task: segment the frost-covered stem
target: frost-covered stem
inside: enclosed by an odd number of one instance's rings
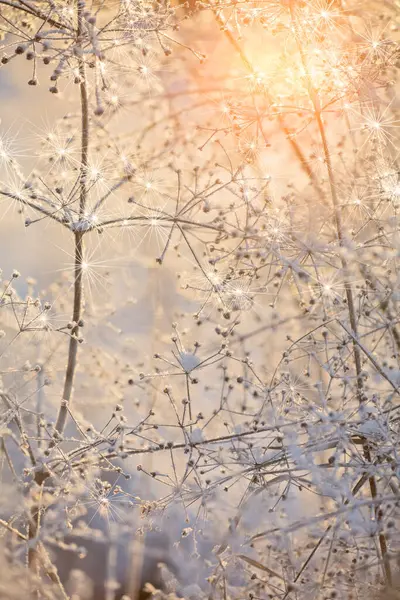
[[[71,334],[69,345],[68,360],[65,377],[63,395],[58,414],[55,427],[56,432],[61,435],[64,430],[67,418],[69,402],[71,398],[77,362],[79,326],[82,310],[83,289],[82,268],[84,251],[83,232],[75,231],[75,257],[74,280],[74,295],[72,320],[74,324]],[[84,22],[83,18],[84,2],[77,0],[77,46],[79,54],[80,97],[81,101],[81,153],[80,176],[80,200],[79,209],[81,218],[85,214],[87,195],[87,184],[86,180],[88,163],[89,139],[89,114],[87,82],[85,64],[83,56],[82,42]]]
[[[341,208],[336,189],[331,157],[324,124],[321,112],[321,108],[317,92],[314,88],[302,47],[299,38],[292,6],[291,11],[292,20],[295,26],[296,40],[303,68],[306,76],[308,87],[308,93],[314,109],[315,118],[317,123],[323,150],[324,159],[327,169],[335,222],[337,238],[341,249],[345,249],[346,243],[342,219]],[[342,250],[340,253],[340,259],[344,275],[344,284],[351,328],[356,338],[358,338],[358,327],[353,293],[351,284],[348,278],[348,261]],[[357,379],[357,394],[359,402],[363,403],[363,385],[362,376],[361,353],[357,343],[353,339],[353,350]]]
[[[67,228],[68,226],[63,220],[62,218],[57,215],[55,211],[49,210],[35,202],[25,197],[20,194],[13,193],[9,191],[5,190],[0,190],[0,195],[13,199],[25,206],[29,206],[31,208],[35,211],[55,221],[59,224]],[[37,198],[45,202],[48,200],[44,197],[39,197]]]
[[[357,380],[357,397],[361,405],[364,401],[361,356],[361,351],[357,342],[358,338],[358,330],[356,313],[353,292],[351,284],[347,278],[348,268],[347,258],[341,253],[341,262],[344,274],[344,284],[350,323],[352,331],[352,336],[353,351]],[[345,247],[345,239],[341,215],[341,210],[339,200],[337,196],[330,154],[324,125],[319,107],[315,100],[316,96],[313,95],[313,101],[317,123],[323,147],[324,157],[327,168],[333,207],[334,211],[337,235],[340,247]],[[388,551],[386,537],[384,533],[380,532],[378,536],[386,577],[389,584],[392,582],[390,562],[388,556]],[[369,483],[371,497],[375,500],[378,495],[376,480],[374,476],[370,476]],[[364,457],[368,463],[371,463],[371,454],[369,445],[366,441],[363,445],[363,451]],[[381,512],[378,505],[376,506],[375,512],[379,524]]]
[[[336,190],[330,153],[320,109],[314,95],[312,99],[319,131],[323,148],[324,158],[327,168],[331,195],[334,212],[335,221],[337,236],[340,248],[345,248],[345,238],[340,205]],[[358,327],[353,293],[351,284],[347,277],[348,271],[348,263],[345,255],[341,251],[340,258],[344,274],[344,284],[351,328],[356,338],[358,338]],[[363,388],[362,373],[361,354],[360,349],[355,340],[353,338],[353,350],[357,379],[357,393],[359,402],[363,403]]]
[[[38,546],[38,540],[40,525],[41,508],[40,507],[43,489],[43,479],[42,479],[38,493],[37,492],[38,497],[30,510],[30,519],[28,533],[29,544],[28,547],[28,567],[36,574],[38,574],[40,565]]]
[[[83,247],[83,232],[74,231],[75,245],[74,296],[72,319],[74,323],[70,338],[67,365],[65,377],[63,395],[56,421],[55,429],[58,434],[62,435],[67,419],[69,402],[71,397],[77,361],[79,326],[78,324],[81,318],[83,290],[82,279]],[[84,2],[77,0],[77,47],[79,55],[80,94],[81,100],[81,126],[82,130],[81,139],[80,191],[80,217],[84,214],[87,196],[86,172],[88,163],[89,131],[88,93],[85,66],[82,53],[83,17]],[[30,511],[30,518],[28,532],[29,543],[28,556],[29,567],[36,573],[39,568],[39,554],[37,546],[37,541],[40,525],[40,505],[35,502]],[[45,467],[37,471],[35,475],[35,482],[43,491],[43,484],[50,474]]]
[[[290,9],[291,17],[294,28],[296,41],[307,83],[308,94],[312,103],[322,145],[324,158],[327,170],[336,229],[336,233],[340,248],[340,260],[344,275],[343,280],[352,335],[353,352],[356,374],[357,397],[360,405],[364,403],[364,399],[362,372],[361,351],[357,342],[358,338],[358,326],[352,286],[348,278],[348,261],[343,251],[346,245],[340,202],[337,194],[330,152],[318,94],[313,84],[298,33],[297,23],[292,4],[290,2]],[[386,578],[390,585],[392,581],[391,570],[388,554],[386,535],[380,531],[378,537]],[[378,496],[376,480],[374,476],[368,477],[371,497],[375,501]],[[372,460],[369,444],[364,440],[363,447],[363,455],[369,465]],[[378,523],[381,519],[381,512],[377,504],[375,510]]]
[[[73,313],[72,320],[74,324],[69,341],[68,359],[65,377],[63,393],[62,399],[57,417],[55,428],[56,432],[61,435],[65,427],[68,412],[68,408],[71,397],[76,369],[77,361],[79,326],[78,324],[81,316],[83,288],[82,281],[83,232],[75,232],[75,256],[74,279],[74,294]]]
[[[60,23],[44,13],[38,8],[27,2],[20,1],[19,3],[14,2],[11,0],[0,0],[0,5],[4,5],[10,7],[38,18],[58,29],[64,29],[68,30],[69,28],[67,24]]]
[[[78,24],[77,35],[77,41],[78,49],[81,53],[79,59],[80,96],[81,102],[81,154],[80,177],[80,216],[83,216],[86,207],[87,191],[87,187],[86,180],[88,163],[89,143],[89,117],[88,90],[85,63],[83,56],[82,40],[84,23],[83,14],[83,10],[85,5],[82,0],[77,0],[77,7]]]

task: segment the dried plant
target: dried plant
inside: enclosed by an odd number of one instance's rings
[[[4,278],[0,292],[1,542],[1,598],[133,599],[144,593],[158,598],[273,599],[395,597],[399,554],[399,433],[400,343],[398,258],[399,252],[398,77],[400,4],[395,0],[213,0],[184,3],[165,0],[0,0],[1,73],[31,86],[22,92],[27,121],[19,132],[4,119],[0,140],[0,153]],[[53,116],[43,132],[34,108],[39,101]],[[21,240],[14,254],[7,245],[9,239]],[[23,244],[35,244],[34,261]],[[9,256],[22,273],[8,267]]]

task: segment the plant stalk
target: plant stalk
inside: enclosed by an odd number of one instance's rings
[[[83,288],[82,271],[84,251],[83,232],[74,231],[75,247],[74,289],[73,312],[72,316],[73,326],[69,342],[68,359],[64,384],[63,394],[56,421],[55,428],[56,433],[61,437],[65,428],[76,370],[79,339],[79,323],[82,312]],[[82,41],[84,29],[83,12],[84,4],[81,0],[77,0],[77,47],[81,52],[78,59],[79,66],[81,111],[81,153],[80,176],[80,196],[79,213],[80,219],[84,215],[87,197],[87,188],[86,179],[88,162],[89,140],[89,116],[88,91],[85,64],[82,52]],[[30,569],[37,573],[39,566],[38,536],[40,525],[40,506],[36,503],[31,507],[28,534],[30,544],[28,552],[28,562]],[[44,466],[35,473],[35,482],[43,491],[43,484],[50,474]],[[54,446],[54,439],[49,447]]]
[[[295,32],[296,41],[307,82],[308,93],[314,109],[315,116],[323,149],[324,159],[327,168],[330,191],[334,213],[337,239],[341,250],[346,248],[346,242],[342,218],[340,202],[337,194],[331,156],[325,128],[321,112],[321,108],[318,94],[313,84],[308,68],[306,59],[299,38],[297,23],[291,3],[290,8],[291,17]],[[361,406],[365,399],[363,387],[361,353],[360,347],[357,343],[358,337],[358,326],[352,286],[348,278],[348,262],[344,253],[340,251],[340,259],[343,272],[343,279],[352,334],[353,352],[357,384],[357,397]],[[392,584],[392,577],[386,537],[381,531],[378,536],[385,574],[388,584]],[[376,501],[378,494],[376,478],[372,475],[368,478],[371,497]],[[363,454],[367,463],[371,465],[372,459],[369,443],[364,439],[363,444]],[[375,513],[378,524],[381,519],[382,515],[378,505],[375,506]]]
[[[71,399],[77,364],[79,329],[79,322],[81,318],[83,298],[83,272],[84,250],[83,232],[75,231],[74,299],[72,320],[74,325],[70,335],[68,358],[62,399],[56,421],[55,430],[61,436],[64,430],[68,414],[68,408]],[[81,106],[81,149],[79,217],[84,217],[87,199],[87,184],[86,180],[87,174],[89,147],[89,113],[88,90],[85,63],[81,53],[79,59],[80,94]],[[83,17],[84,4],[79,0],[77,0],[77,48],[82,52],[82,42],[84,22]]]

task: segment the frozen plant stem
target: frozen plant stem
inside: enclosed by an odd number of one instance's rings
[[[82,309],[83,288],[82,271],[84,249],[83,232],[75,231],[74,235],[75,239],[74,293],[73,310],[72,320],[74,324],[69,343],[68,359],[64,384],[63,395],[56,422],[55,429],[58,434],[62,435],[67,419],[69,402],[71,398],[77,362],[79,327]],[[88,162],[89,136],[89,114],[87,82],[85,64],[82,53],[83,19],[84,2],[77,0],[77,48],[81,53],[79,57],[80,98],[81,102],[81,150],[79,218],[83,217],[85,211],[87,196],[87,185],[86,181]]]
[[[321,111],[321,106],[318,93],[313,84],[301,43],[301,38],[298,31],[298,25],[291,1],[290,6],[290,12],[297,45],[305,75],[308,93],[313,106],[316,121],[323,149],[323,155],[327,170],[335,222],[337,238],[341,249],[345,249],[345,235],[342,220],[341,208],[336,189],[330,151]],[[340,260],[344,275],[343,280],[352,335],[353,352],[356,375],[357,396],[360,406],[365,401],[363,386],[361,356],[361,351],[357,342],[358,338],[358,328],[352,286],[348,278],[348,263],[345,254],[340,251]],[[384,533],[380,532],[378,536],[385,574],[388,584],[391,585],[392,581],[391,569],[388,554],[387,541]],[[374,476],[368,477],[371,497],[376,500],[378,493],[376,481]],[[369,443],[364,439],[363,446],[363,454],[367,464],[371,464],[372,460]],[[375,513],[378,524],[381,519],[381,511],[376,504]]]
[[[75,245],[74,294],[72,319],[74,324],[69,341],[68,359],[64,384],[63,394],[56,421],[55,432],[61,437],[67,421],[69,403],[72,392],[77,362],[79,323],[81,317],[83,290],[82,272],[84,245],[83,238],[83,232],[75,231],[74,235]],[[89,135],[89,119],[88,96],[86,73],[82,47],[84,2],[77,0],[77,49],[79,53],[79,65],[81,112],[81,153],[80,176],[80,196],[79,213],[80,219],[84,214],[87,196],[87,187],[86,180],[88,161]],[[28,565],[35,573],[38,569],[39,556],[37,545],[37,540],[40,524],[40,510],[36,502],[31,509],[28,537],[30,542],[28,554]],[[49,474],[48,470],[44,467],[36,472],[35,481],[43,490],[43,485]]]
[[[74,278],[74,294],[73,313],[72,320],[74,324],[69,341],[68,359],[64,384],[63,394],[55,426],[56,433],[61,436],[64,430],[68,413],[68,408],[72,393],[74,379],[76,370],[78,346],[79,322],[81,315],[83,289],[82,280],[83,242],[83,234],[80,232],[75,232],[75,255]]]
[[[319,104],[316,100],[315,91],[311,97],[313,104],[317,123],[323,148],[324,159],[326,164],[334,213],[337,236],[340,248],[344,248],[345,244],[345,239],[341,215],[341,210],[339,200],[337,196],[330,153],[320,109]],[[348,271],[348,264],[346,258],[342,251],[340,255],[341,264],[344,274],[344,284],[351,328],[356,338],[358,338],[358,327],[353,295],[352,287],[347,277]],[[357,393],[360,404],[364,401],[363,388],[361,358],[360,350],[355,340],[353,340],[353,350],[357,379]]]

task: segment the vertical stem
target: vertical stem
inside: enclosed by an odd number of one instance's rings
[[[68,408],[71,397],[76,369],[77,361],[79,327],[78,323],[81,315],[83,290],[82,279],[83,243],[83,234],[77,232],[75,235],[75,256],[74,279],[74,292],[73,313],[72,320],[74,324],[69,341],[68,359],[65,376],[63,394],[56,422],[55,429],[60,436],[64,430],[68,413]]]
[[[37,394],[36,403],[36,413],[37,411],[36,421],[37,437],[38,441],[37,442],[38,448],[40,448],[42,444],[41,436],[42,432],[40,424],[41,416],[43,408],[43,399],[44,377],[44,365],[41,365],[41,368],[37,376],[37,385],[36,396]]]
[[[65,377],[63,395],[58,414],[55,427],[58,434],[62,434],[66,424],[69,403],[71,398],[77,362],[79,326],[82,310],[83,289],[82,270],[84,251],[83,232],[75,231],[75,238],[74,296],[72,320],[74,324],[69,343],[68,359]],[[81,219],[85,212],[87,197],[87,185],[86,181],[88,161],[89,141],[89,115],[88,94],[85,62],[83,57],[82,42],[84,23],[83,16],[84,4],[83,0],[77,0],[77,47],[80,52],[78,61],[79,65],[81,109],[81,150],[80,183],[79,215]]]
[[[336,188],[330,152],[325,130],[318,93],[314,87],[308,68],[306,59],[300,41],[298,29],[292,3],[290,3],[290,12],[295,34],[296,41],[307,82],[309,96],[312,103],[323,149],[324,158],[327,169],[335,221],[337,238],[341,249],[345,248],[346,243],[342,219],[341,208]],[[357,396],[360,406],[364,401],[362,372],[361,351],[357,343],[358,335],[358,326],[352,286],[348,278],[348,262],[346,257],[341,251],[340,259],[344,275],[343,280],[346,296],[350,324],[354,337],[352,341],[357,383]],[[383,562],[385,575],[390,586],[392,582],[391,568],[388,554],[387,541],[384,533],[380,532],[378,536]],[[376,480],[374,476],[368,477],[371,497],[376,500],[378,494]],[[370,446],[365,439],[363,445],[363,454],[367,463],[372,464]],[[382,514],[379,506],[375,504],[375,513],[378,524],[381,520]]]
[[[345,238],[342,220],[341,209],[336,190],[330,153],[325,131],[324,125],[319,107],[314,103],[315,114],[322,143],[325,163],[327,167],[331,195],[334,212],[335,222],[338,240],[341,248],[345,247]],[[351,284],[347,277],[348,273],[348,264],[347,259],[342,252],[340,258],[344,275],[344,284],[351,328],[356,338],[358,337],[358,326],[353,293]],[[355,340],[353,340],[353,350],[357,380],[357,394],[359,402],[363,403],[363,388],[362,371],[361,354],[360,349]]]
[[[55,426],[56,432],[61,436],[65,427],[68,414],[68,408],[72,392],[77,362],[79,323],[81,317],[83,292],[82,270],[84,246],[83,241],[83,231],[74,231],[75,245],[74,290],[73,310],[72,319],[74,323],[69,342],[68,359],[64,384],[63,394],[59,409]],[[81,149],[80,182],[79,213],[80,219],[84,215],[87,197],[87,189],[86,178],[88,162],[89,140],[89,115],[88,94],[86,73],[82,47],[84,28],[83,12],[85,4],[83,0],[77,0],[77,35],[76,43],[79,54],[78,60],[80,80],[81,119]],[[28,562],[30,569],[37,573],[39,566],[39,556],[37,547],[40,524],[40,503],[35,503],[30,510],[30,518],[28,530],[28,536],[30,543],[28,551]],[[35,473],[35,482],[43,491],[43,485],[50,473],[44,467]],[[53,440],[49,447],[55,444]]]
[[[31,508],[30,513],[30,518],[28,534],[30,544],[28,547],[28,567],[36,574],[38,574],[40,565],[39,562],[38,544],[39,542],[38,538],[40,527],[40,508],[42,499],[43,487],[43,480],[39,483],[40,487],[36,492],[38,497],[37,499]]]
[[[342,254],[341,259],[342,268],[345,274],[344,281],[350,323],[353,334],[353,351],[357,380],[357,395],[360,405],[364,402],[362,373],[361,356],[361,352],[356,340],[358,339],[358,329],[356,313],[352,288],[351,284],[347,278],[348,266],[346,257]],[[324,153],[324,157],[327,167],[332,200],[334,207],[337,234],[340,247],[344,247],[344,235],[341,217],[341,211],[336,192],[330,155],[325,130],[320,111],[316,110],[316,116]],[[392,580],[386,537],[384,533],[380,532],[378,536],[387,581],[391,586]],[[371,496],[375,500],[378,495],[377,485],[374,475],[368,478]],[[368,443],[364,440],[363,447],[363,451],[364,457],[368,463],[372,462],[370,447]],[[375,507],[375,513],[378,523],[381,521],[381,512],[377,504]]]

